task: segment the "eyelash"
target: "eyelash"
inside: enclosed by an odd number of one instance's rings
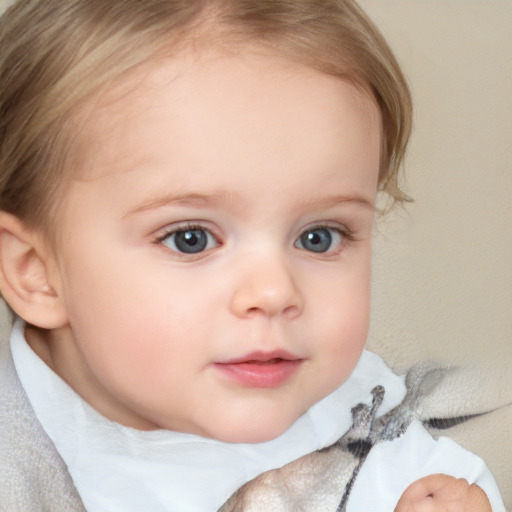
[[[294,244],[297,248],[319,256],[325,255],[324,257],[337,255],[348,246],[355,241],[354,233],[346,227],[342,227],[338,225],[324,224],[319,224],[315,225],[311,225],[302,230],[300,235],[297,238]],[[335,249],[329,249],[325,251],[319,251],[309,250],[303,247],[299,247],[298,244],[303,243],[302,239],[306,234],[324,230],[330,233],[334,232],[340,238],[339,243],[339,247]]]
[[[346,227],[335,226],[328,224],[319,224],[305,227],[296,239],[293,245],[298,249],[313,254],[329,256],[338,254],[351,243],[355,241],[354,233]],[[340,237],[339,247],[334,250],[319,251],[309,250],[303,246],[302,238],[309,233],[316,231],[324,230],[330,233],[334,233]],[[168,228],[163,233],[158,235],[154,241],[155,245],[165,245],[165,241],[171,238],[173,235],[195,231],[208,233],[209,237],[213,238],[218,247],[223,244],[211,229],[199,223],[191,222]],[[197,252],[186,252],[167,247],[170,250],[181,257],[196,257],[205,252],[211,249],[211,247],[203,249]]]
[[[180,233],[184,233],[196,231],[204,232],[208,233],[211,238],[213,238],[218,246],[223,245],[219,239],[212,231],[212,230],[198,223],[186,223],[180,225],[171,227],[165,230],[162,234],[158,235],[154,241],[155,245],[165,245],[165,241],[169,239],[174,235]],[[204,252],[209,249],[202,250],[197,253],[188,253],[173,249],[169,247],[168,249],[183,257],[190,257]]]

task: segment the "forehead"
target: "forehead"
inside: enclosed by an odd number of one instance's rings
[[[242,57],[222,51],[211,50],[198,53],[185,53],[177,57],[148,63],[89,104],[82,126],[84,135],[79,177],[92,180],[112,173],[127,172],[169,163],[169,156],[174,157],[175,170],[187,169],[187,179],[193,179],[189,171],[195,167],[204,173],[211,169],[211,178],[220,177],[219,167],[244,164],[245,171],[256,171],[260,165],[268,165],[268,155],[280,152],[301,165],[305,159],[329,160],[336,153],[339,167],[343,167],[343,153],[358,153],[368,168],[373,167],[371,160],[376,154],[367,148],[380,146],[381,129],[379,111],[370,95],[350,84],[284,58],[255,50],[246,50]],[[276,175],[283,170],[276,159]]]

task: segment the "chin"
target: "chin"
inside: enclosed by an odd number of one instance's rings
[[[264,431],[246,432],[248,431],[243,432],[229,433],[224,436],[211,436],[215,439],[223,442],[237,444],[253,444],[262,443],[273,440],[278,437],[286,431],[286,430],[280,430],[276,432],[262,432]]]
[[[261,424],[255,421],[253,422],[249,421],[241,426],[237,425],[230,429],[226,429],[224,424],[219,430],[210,433],[209,437],[223,442],[230,443],[237,443],[252,444],[270,441],[278,437],[288,430],[296,419],[285,421],[281,418],[279,422],[268,422]]]

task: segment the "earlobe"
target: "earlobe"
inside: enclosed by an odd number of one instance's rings
[[[38,327],[49,329],[61,327],[67,323],[67,317],[62,299],[51,280],[49,269],[50,258],[41,241],[41,237],[31,230],[27,229],[17,217],[4,212],[0,212],[0,291],[3,297],[13,310],[22,318],[29,323]]]

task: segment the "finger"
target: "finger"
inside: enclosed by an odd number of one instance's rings
[[[440,509],[432,497],[425,497],[419,500],[411,501],[407,500],[402,497],[393,512],[434,512],[447,511],[443,508]]]
[[[405,503],[415,503],[426,497],[435,495],[433,494],[447,485],[449,485],[456,480],[454,477],[442,474],[434,474],[420,479],[411,484],[404,492],[398,504]]]
[[[485,492],[476,484],[471,485],[468,497],[468,501],[466,505],[466,510],[469,512],[492,512],[492,508],[489,500]]]
[[[402,496],[395,509],[395,512],[416,512],[432,510],[463,510],[466,512],[493,512],[486,494],[480,487],[474,484],[470,485],[466,480],[453,477],[441,474],[436,474],[421,479],[415,482],[408,487]]]
[[[469,484],[466,480],[453,478],[449,479],[434,478],[431,482],[427,482],[427,484],[432,484],[432,494],[433,498],[436,503],[446,504],[447,509],[449,504],[458,505],[466,512],[491,512],[491,507],[486,494],[477,484]]]

